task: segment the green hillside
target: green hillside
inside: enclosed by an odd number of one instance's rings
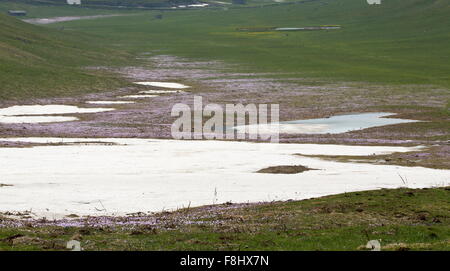
[[[332,78],[338,80],[383,83],[418,84],[433,84],[450,87],[450,37],[449,2],[445,0],[387,0],[378,6],[369,6],[365,0],[346,0],[326,1],[318,0],[312,2],[256,8],[249,8],[222,10],[207,9],[178,12],[164,12],[163,20],[152,20],[153,12],[144,13],[139,16],[117,17],[94,21],[80,21],[64,23],[69,28],[102,36],[107,43],[121,42],[126,49],[137,53],[157,49],[164,49],[165,53],[197,58],[216,59],[245,64],[252,70],[288,72],[300,73],[302,77]],[[300,27],[318,25],[341,25],[343,29],[331,31],[267,32],[248,33],[235,31],[239,27]]]
[[[114,60],[110,55],[116,55],[118,60],[125,56],[111,50],[104,50],[89,44],[93,44],[94,38],[89,36],[68,32],[49,29],[28,24],[8,16],[0,15],[0,99],[25,98],[77,94],[85,92],[104,89],[110,86],[119,85],[119,81],[106,75],[96,74],[81,68],[90,65],[101,65]]]
[[[383,84],[430,84],[450,88],[450,37],[449,2],[445,0],[385,0],[382,5],[370,6],[363,0],[316,1],[260,7],[252,7],[252,0],[246,8],[215,9],[172,11],[163,12],[155,11],[128,11],[52,6],[21,4],[32,11],[32,17],[122,13],[126,16],[67,22],[39,27],[26,24],[10,17],[0,16],[1,76],[0,98],[36,96],[59,94],[70,94],[99,89],[117,82],[98,75],[94,76],[78,67],[93,65],[113,64],[110,55],[119,55],[99,48],[120,49],[134,55],[155,50],[162,53],[201,59],[211,59],[240,64],[239,69],[251,71],[278,72],[280,77],[286,74],[300,78],[317,78],[335,81],[350,81]],[[240,32],[235,30],[240,27],[296,27],[340,24],[343,29],[330,31],[264,32]],[[11,1],[0,3],[3,9],[11,6]],[[163,19],[154,19],[159,13]]]

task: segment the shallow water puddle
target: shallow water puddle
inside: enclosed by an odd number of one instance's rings
[[[164,82],[135,82],[135,84],[137,84],[147,86],[159,87],[168,88],[172,88],[181,89],[190,88],[189,86],[182,84],[178,83]]]
[[[95,113],[111,111],[116,109],[110,108],[80,108],[76,106],[64,105],[23,105],[19,106],[13,106],[6,108],[0,109],[0,123],[38,123],[57,122],[74,121],[79,119],[75,117],[61,116],[51,116],[49,115],[64,114],[87,113]]]
[[[114,139],[20,138],[7,138],[0,141],[16,141],[38,143],[103,142],[116,143],[111,145],[91,144],[78,144],[43,146],[27,148],[0,148],[0,173],[3,182],[14,185],[0,188],[0,211],[23,211],[32,209],[34,213],[51,218],[57,218],[74,213],[84,215],[122,215],[133,212],[160,211],[183,207],[228,202],[250,202],[295,199],[302,199],[346,192],[384,188],[395,188],[405,185],[399,176],[407,180],[408,187],[426,187],[449,184],[450,171],[413,167],[405,167],[356,163],[341,163],[300,156],[293,154],[328,155],[366,155],[419,150],[418,147],[346,146],[340,145],[251,143],[247,142],[187,141],[144,139]],[[255,173],[260,169],[281,165],[300,165],[316,169],[298,174],[271,174]]]
[[[257,133],[259,128],[260,133],[270,134],[279,130],[280,133],[295,134],[337,134],[374,127],[404,123],[419,122],[416,120],[412,120],[393,118],[385,118],[394,115],[393,113],[377,112],[378,113],[369,113],[353,114],[333,116],[328,118],[324,118],[292,121],[282,122],[277,124],[255,125],[242,126],[234,127],[234,129],[240,132],[244,132],[248,128],[250,133]]]

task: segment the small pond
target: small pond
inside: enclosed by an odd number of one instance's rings
[[[276,124],[269,124],[248,126],[250,133],[257,132],[256,128],[258,128],[260,133],[274,133],[278,128],[280,133],[295,134],[336,134],[375,127],[405,123],[418,122],[417,120],[413,120],[394,118],[388,118],[389,116],[396,115],[392,113],[380,112],[373,113],[365,113],[355,114],[339,115],[326,118],[287,121]],[[245,126],[238,126],[234,128],[239,132],[244,131]]]

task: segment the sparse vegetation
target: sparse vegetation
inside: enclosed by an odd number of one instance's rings
[[[39,221],[29,223],[29,227],[14,228],[8,227],[0,227],[0,250],[64,250],[66,241],[73,239],[80,240],[85,250],[363,250],[368,240],[381,240],[382,250],[450,250],[450,188],[412,189],[407,188],[350,193],[301,201],[295,201],[237,205],[231,204],[185,209],[170,213],[162,213],[144,217],[142,221],[155,222],[142,225],[126,224],[126,219],[121,219],[121,225],[104,225],[77,227],[39,226]],[[4,217],[1,223],[7,222]]]
[[[434,146],[421,151],[402,153],[395,153],[387,155],[356,156],[328,155],[303,155],[301,156],[314,157],[333,161],[344,162],[349,162],[368,163],[384,165],[414,166],[420,166],[429,168],[444,169],[450,169],[450,162],[448,158],[450,155],[450,147],[444,145],[442,146]]]

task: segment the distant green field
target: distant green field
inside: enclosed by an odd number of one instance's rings
[[[252,7],[252,0],[246,8],[218,9],[158,11],[121,11],[117,9],[95,9],[79,7],[19,4],[9,1],[0,3],[0,10],[6,11],[15,5],[28,11],[30,17],[44,17],[122,13],[126,16],[67,22],[45,26],[54,30],[44,31],[44,27],[36,27],[17,23],[2,17],[0,31],[5,34],[0,39],[2,46],[21,48],[35,57],[26,57],[25,63],[10,50],[0,52],[2,75],[0,97],[21,96],[10,94],[11,90],[18,87],[26,92],[32,91],[26,85],[32,85],[34,95],[41,96],[34,89],[38,80],[37,88],[43,88],[42,93],[56,93],[43,89],[58,85],[67,90],[74,88],[73,82],[80,81],[85,82],[85,73],[78,74],[68,67],[91,65],[114,64],[116,58],[104,57],[110,54],[98,49],[118,50],[134,55],[155,50],[162,53],[201,59],[211,59],[240,64],[238,69],[254,72],[277,72],[300,78],[317,78],[322,80],[366,82],[380,84],[429,84],[450,88],[450,36],[449,3],[445,0],[389,0],[378,6],[371,6],[362,0],[343,0],[331,1],[317,0],[312,2],[260,7]],[[297,32],[240,32],[235,29],[242,27],[298,27],[319,25],[342,25],[341,30]],[[19,40],[29,35],[40,37],[49,35],[33,45]],[[50,63],[58,67],[54,73],[42,71],[52,69]],[[10,27],[16,28],[15,37],[11,37]],[[60,41],[69,42],[60,48]],[[155,19],[156,14],[162,15],[162,19]],[[102,83],[102,78],[95,77]]]
[[[134,8],[138,7],[153,8],[165,8],[170,7],[176,5],[184,5],[198,3],[198,1],[192,0],[124,0],[82,0],[82,4],[81,7],[93,7],[97,6],[112,7],[121,7]],[[30,4],[40,6],[68,6],[67,0],[15,0],[14,2],[21,4]]]
[[[199,1],[195,0],[83,0],[81,5],[92,6],[98,5],[109,6],[134,7],[165,7],[177,5],[183,5],[205,3],[212,5],[237,4],[235,5],[243,6],[281,4],[291,2],[301,1],[299,0],[277,0],[279,1],[271,0],[226,0],[222,1],[208,0]],[[67,0],[16,0],[16,2],[39,4],[65,5]]]
[[[68,16],[87,16],[92,15],[113,14],[118,13],[117,10],[111,9],[106,9],[90,8],[82,6],[58,5],[37,5],[19,1],[11,2],[13,1],[2,1],[0,4],[0,13],[6,14],[8,10],[23,10],[27,11],[27,16],[23,17],[19,17],[20,19],[25,18],[40,18],[45,17]],[[127,10],[122,10],[119,12],[123,13],[128,12]],[[128,11],[131,12],[137,12],[135,11]]]
[[[221,10],[202,10],[163,12],[163,20],[155,20],[154,16],[158,11],[146,12],[139,15],[111,18],[93,21],[77,21],[54,25],[53,27],[64,25],[68,29],[84,32],[101,37],[105,45],[120,43],[124,49],[134,53],[140,53],[158,49],[164,49],[164,53],[196,58],[224,60],[234,63],[239,63],[253,71],[290,72],[298,73],[300,77],[313,77],[337,80],[397,84],[432,84],[450,87],[450,21],[448,17],[450,10],[448,0],[397,0],[385,1],[381,6],[371,6],[361,0],[318,1],[269,7]],[[277,32],[251,33],[236,32],[237,27],[299,27],[300,26],[331,25],[342,25],[342,30],[281,33]]]

